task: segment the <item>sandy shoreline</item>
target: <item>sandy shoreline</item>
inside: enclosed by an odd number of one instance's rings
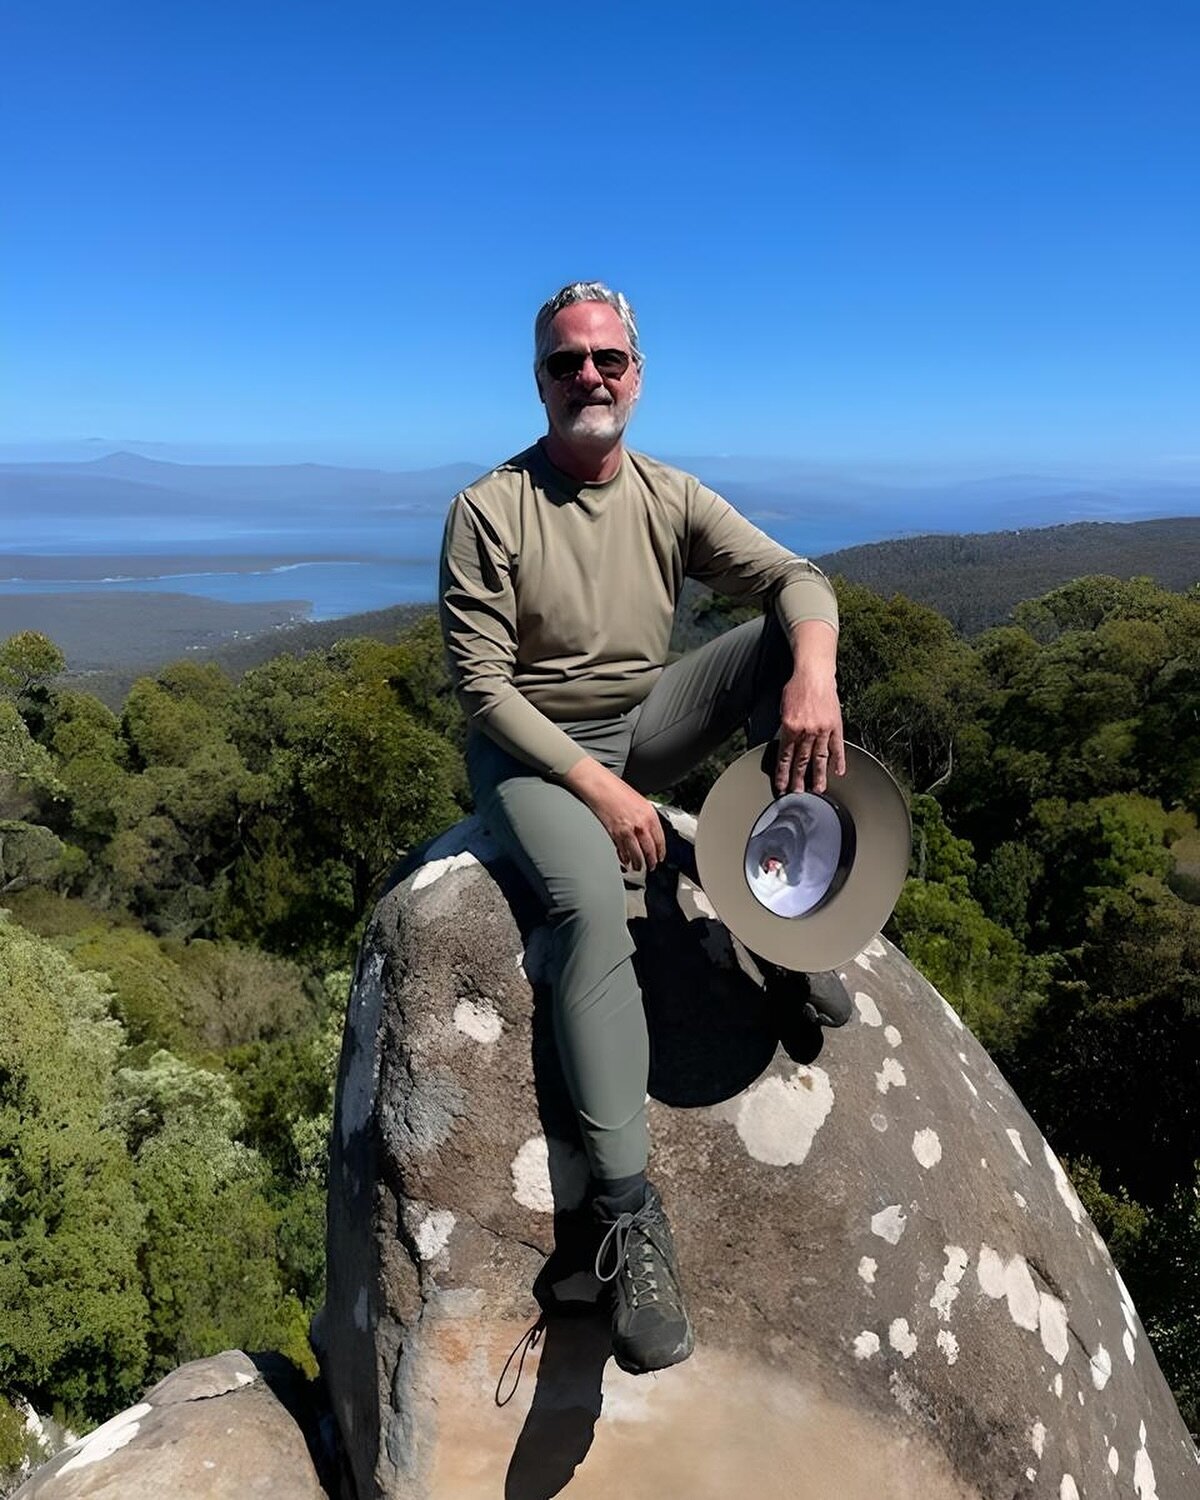
[[[72,553],[50,554],[31,554],[0,551],[0,583],[13,580],[54,582],[124,579],[151,579],[170,576],[230,573],[254,574],[290,567],[336,563],[357,563],[377,560],[360,554],[230,553],[88,554]]]

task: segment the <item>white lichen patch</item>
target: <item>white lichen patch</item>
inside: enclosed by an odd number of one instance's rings
[[[445,1249],[456,1222],[454,1214],[447,1209],[435,1209],[423,1218],[414,1233],[414,1241],[418,1254],[423,1261],[432,1260]]]
[[[912,1152],[918,1163],[924,1169],[929,1170],[940,1162],[942,1155],[942,1147],[937,1133],[931,1128],[924,1128],[914,1133],[912,1144]]]
[[[1129,1363],[1134,1364],[1136,1356],[1136,1352],[1134,1340],[1128,1329],[1124,1333],[1122,1339],[1123,1349]]]
[[[1119,1469],[1119,1454],[1115,1447],[1110,1446],[1107,1455],[1107,1466],[1112,1474],[1116,1475]]]
[[[464,1000],[455,1007],[453,1021],[458,1030],[474,1040],[486,1045],[496,1042],[502,1033],[503,1023],[500,1016],[490,1004]]]
[[[902,1035],[898,1028],[889,1024],[884,1029],[884,1037],[890,1047],[895,1048],[901,1045],[902,1041]]]
[[[862,1023],[872,1027],[880,1027],[883,1023],[882,1017],[877,1004],[871,995],[861,990],[854,994],[854,1003]]]
[[[1018,1207],[1023,1210],[1027,1210],[1027,1201],[1022,1194],[1015,1190],[1013,1190],[1012,1196]]]
[[[965,1250],[958,1246],[948,1245],[944,1247],[946,1265],[929,1303],[942,1321],[949,1321],[953,1305],[960,1293],[959,1285],[969,1263],[969,1256]]]
[[[1107,1384],[1112,1372],[1112,1358],[1102,1343],[1091,1357],[1089,1362],[1093,1384],[1097,1390],[1103,1390]]]
[[[1135,1454],[1133,1466],[1133,1484],[1138,1500],[1158,1500],[1155,1475],[1153,1465],[1146,1447],[1146,1429],[1142,1422],[1139,1435],[1141,1445]]]
[[[1071,1474],[1067,1473],[1062,1476],[1059,1491],[1059,1500],[1080,1500],[1079,1492],[1075,1481]]]
[[[1029,1436],[1031,1447],[1039,1460],[1043,1457],[1047,1432],[1045,1425],[1039,1419],[1033,1424]]]
[[[234,1375],[235,1384],[239,1387],[255,1383],[256,1377],[241,1371],[237,1371]]]
[[[948,1364],[952,1365],[956,1363],[959,1352],[959,1346],[957,1338],[950,1330],[942,1329],[937,1334],[936,1343],[945,1356]]]
[[[864,951],[855,956],[854,962],[857,966],[866,971],[872,973],[874,972],[871,961]]]
[[[871,1233],[893,1245],[897,1243],[904,1232],[907,1222],[907,1217],[899,1204],[892,1204],[873,1215],[870,1221]]]
[[[872,958],[881,959],[887,957],[887,950],[883,942],[879,936],[875,936],[862,952]]]
[[[870,1286],[874,1285],[877,1269],[877,1263],[873,1258],[865,1256],[860,1259],[857,1270],[859,1277],[866,1285]]]
[[[833,1108],[834,1093],[828,1074],[821,1068],[801,1065],[788,1077],[773,1075],[753,1085],[743,1096],[737,1108],[735,1123],[738,1134],[748,1153],[756,1160],[770,1165],[787,1166],[799,1165],[807,1158],[816,1135]]]
[[[903,1066],[895,1057],[891,1056],[885,1058],[882,1069],[874,1074],[877,1092],[885,1095],[891,1087],[905,1087],[907,1082]]]
[[[906,1318],[896,1318],[889,1326],[888,1337],[890,1346],[905,1359],[911,1358],[918,1346],[917,1336],[910,1329]]]
[[[945,998],[939,994],[938,998],[941,1002],[944,1012],[956,1028],[960,1030],[964,1029],[964,1024],[961,1018],[958,1014]]]
[[[1124,1281],[1119,1272],[1114,1267],[1113,1271],[1120,1295],[1122,1313],[1129,1330],[1136,1338],[1137,1334],[1136,1311],[1132,1298]]]
[[[1025,1165],[1030,1166],[1031,1162],[1024,1145],[1020,1134],[1015,1128],[1008,1128],[1006,1132],[1015,1152]]]
[[[1060,1372],[1054,1377],[1053,1386],[1054,1393],[1060,1400],[1063,1394],[1064,1385],[1062,1373]]]
[[[554,1213],[554,1201],[549,1172],[549,1153],[545,1136],[538,1135],[527,1140],[521,1147],[512,1162],[510,1168],[513,1186],[513,1197],[518,1203],[534,1212],[550,1214]]]
[[[1060,1365],[1064,1363],[1069,1351],[1067,1311],[1063,1302],[1049,1293],[1041,1292],[1038,1296],[1038,1328],[1042,1344],[1047,1353]]]
[[[865,1330],[858,1334],[854,1341],[853,1348],[856,1359],[861,1360],[868,1358],[879,1352],[881,1346],[878,1334],[870,1330]]]
[[[416,892],[429,886],[452,871],[479,864],[478,858],[471,851],[464,851],[447,857],[431,861],[423,865],[411,878],[411,891]]]
[[[888,1122],[886,1116],[879,1112],[871,1114],[870,1121],[871,1125],[878,1133],[885,1133],[888,1127]]]
[[[966,1072],[960,1069],[960,1074],[966,1084],[967,1088],[974,1097],[979,1098],[979,1092],[976,1086]]]
[[[1030,1332],[1037,1331],[1039,1326],[1039,1295],[1025,1258],[1018,1254],[1006,1261],[990,1246],[982,1243],[977,1268],[977,1276],[981,1290],[993,1300],[1005,1299],[1012,1322]]]
[[[1050,1169],[1057,1191],[1073,1220],[1077,1225],[1082,1221],[1084,1214],[1083,1206],[1063,1167],[1047,1142],[1043,1141],[1043,1148],[1046,1161]]]
[[[118,1414],[85,1437],[72,1454],[55,1472],[59,1476],[84,1468],[105,1459],[126,1446],[136,1437],[142,1419],[153,1410],[149,1403],[142,1402]]]

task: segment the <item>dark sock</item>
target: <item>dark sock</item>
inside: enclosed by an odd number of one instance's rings
[[[646,1175],[644,1171],[614,1179],[596,1179],[594,1201],[598,1213],[606,1220],[614,1220],[622,1213],[634,1213],[644,1205],[646,1190]]]

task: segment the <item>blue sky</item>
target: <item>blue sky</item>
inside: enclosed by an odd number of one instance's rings
[[[14,0],[3,25],[0,445],[89,437],[196,445],[200,450],[400,463],[498,459],[541,429],[528,366],[534,308],[561,281],[598,275],[626,289],[638,310],[650,364],[634,440],[656,453],[772,455],[842,463],[978,464],[989,469],[1056,463],[1200,475],[1200,10],[1192,3],[847,1],[769,5],[437,6],[367,3],[67,3]]]

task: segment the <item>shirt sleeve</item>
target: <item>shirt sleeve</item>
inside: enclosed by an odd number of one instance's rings
[[[686,572],[721,595],[737,598],[770,600],[786,630],[807,620],[822,620],[837,632],[839,625],[836,595],[827,577],[811,561],[793,554],[756,527],[719,495],[697,482],[691,498]]]
[[[516,604],[512,581],[514,561],[497,530],[465,491],[453,501],[447,520],[440,563],[439,616],[452,679],[468,722],[541,774],[561,779],[586,753],[520,693],[513,681],[517,650]]]

